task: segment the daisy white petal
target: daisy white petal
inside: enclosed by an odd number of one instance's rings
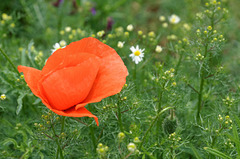
[[[146,49],[140,49],[138,45],[136,47],[132,46],[131,48],[130,46],[130,50],[133,52],[129,55],[131,57],[133,62],[135,62],[135,64],[137,64],[143,60],[144,55],[143,51]]]

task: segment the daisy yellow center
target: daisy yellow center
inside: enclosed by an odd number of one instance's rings
[[[135,57],[136,56],[138,56],[142,53],[138,50],[134,52]]]
[[[172,21],[173,23],[176,22],[176,18],[172,18]]]

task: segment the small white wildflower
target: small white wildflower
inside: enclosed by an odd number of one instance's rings
[[[72,31],[71,30],[71,27],[67,26],[66,28],[65,26],[65,31],[68,32]]]
[[[161,16],[160,15],[159,20],[163,22],[164,21],[166,20],[165,16]]]
[[[144,55],[143,51],[146,49],[140,49],[138,45],[137,44],[136,49],[133,45],[130,49],[132,52],[132,54],[128,55],[132,58],[132,62],[133,61],[137,64],[143,60]]]
[[[97,36],[100,37],[102,37],[105,33],[105,31],[103,30],[98,32],[97,31]]]
[[[172,24],[176,24],[180,22],[180,18],[176,15],[174,14],[169,17],[169,22]]]
[[[162,48],[160,45],[157,45],[155,49],[156,52],[158,53],[162,52],[163,49]]]
[[[53,46],[53,50],[52,48],[51,51],[53,54],[56,50],[64,48],[66,46],[61,46],[61,41],[59,43],[55,43]],[[62,43],[63,43],[63,42],[62,41]]]
[[[122,132],[121,131],[118,135],[118,139],[121,140],[123,140],[125,138],[125,134]]]
[[[4,94],[3,93],[0,97],[1,100],[5,100],[6,99],[6,95]]]
[[[134,152],[136,151],[136,145],[133,143],[129,143],[127,146],[128,150],[133,153]]]
[[[133,140],[134,143],[140,143],[140,141],[138,137],[135,137]]]
[[[167,28],[168,26],[168,22],[167,24],[166,22],[162,24],[163,29],[164,28]]]
[[[123,48],[125,42],[119,41],[118,42],[117,46],[120,48]]]
[[[59,42],[60,46],[61,47],[65,47],[66,45],[66,41],[64,40],[62,40]]]
[[[130,31],[132,31],[134,27],[132,26],[134,25],[130,24],[127,26],[127,30]]]

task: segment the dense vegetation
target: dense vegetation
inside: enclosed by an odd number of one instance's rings
[[[153,1],[135,0],[98,0],[94,1],[80,0],[18,0],[5,1],[0,2],[0,64],[0,143],[1,158],[99,158],[103,159],[108,158],[115,159],[122,158],[149,158],[153,159],[168,158],[177,158],[181,159],[190,158],[204,159],[227,158],[240,158],[240,142],[239,138],[240,128],[239,104],[240,94],[239,74],[240,44],[240,15],[239,11],[240,1],[236,0],[159,0]],[[99,118],[99,127],[93,118],[84,117],[80,118],[60,116],[48,109],[30,90],[24,79],[24,75],[17,71],[17,65],[29,66],[41,70],[49,57],[55,50],[60,49],[74,41],[80,40],[86,37],[94,37],[115,49],[124,62],[129,72],[126,83],[119,94],[103,99],[101,102],[88,104],[84,106]]]

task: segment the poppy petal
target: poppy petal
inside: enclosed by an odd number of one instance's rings
[[[48,103],[43,100],[42,101],[44,105],[45,105],[51,110],[55,113],[59,115],[71,117],[90,117],[94,118],[96,123],[97,123],[97,126],[99,126],[98,118],[89,111],[84,107],[81,108],[77,110],[73,107],[69,109],[61,111],[62,110],[57,110],[52,108]]]
[[[57,110],[65,110],[76,105],[84,100],[87,96],[91,89],[95,79],[98,73],[100,63],[100,59],[96,56],[91,55],[92,54],[88,54],[86,55],[90,55],[88,59],[84,61],[76,66],[63,68],[59,70],[53,72],[47,76],[46,76],[40,81],[41,85],[42,83],[41,92],[47,100],[51,107]]]
[[[65,48],[61,49],[59,49],[54,52],[47,60],[45,65],[42,70],[42,75],[45,75],[55,71],[59,66],[60,65],[62,64],[65,59],[67,52],[64,50]]]
[[[30,88],[34,95],[37,95],[35,96],[40,97],[38,86],[38,81],[40,80],[41,76],[41,71],[31,67],[21,66],[22,65],[18,66],[18,70],[19,72],[23,72],[25,79],[26,82]]]
[[[98,74],[95,80],[91,90],[88,95],[86,99],[76,106],[76,110],[84,106],[89,103],[92,103],[101,101],[102,99],[120,92],[123,86],[126,82],[126,77],[128,73],[127,69],[122,60],[118,54],[113,54],[110,56],[104,57],[101,61],[101,65],[99,69]]]
[[[72,53],[70,54],[77,54],[83,52],[90,53],[88,54],[93,54],[101,58],[103,58],[110,55],[115,54],[117,54],[115,50],[109,46],[103,43],[97,39],[92,37],[87,37],[89,38],[83,38],[83,39],[79,41],[73,42],[66,47],[67,51],[70,52]]]
[[[48,59],[45,66],[43,67],[42,71],[42,75],[45,75],[55,71],[60,68],[65,66],[69,62],[65,62],[69,59],[74,60],[75,58],[70,58],[77,54],[87,53],[90,54],[97,56],[101,58],[108,56],[112,54],[116,54],[116,51],[112,48],[98,40],[92,37],[87,37],[89,38],[83,38],[82,40],[74,42],[68,45],[64,48],[56,50]],[[81,59],[76,58],[79,61],[77,62],[81,62]]]

